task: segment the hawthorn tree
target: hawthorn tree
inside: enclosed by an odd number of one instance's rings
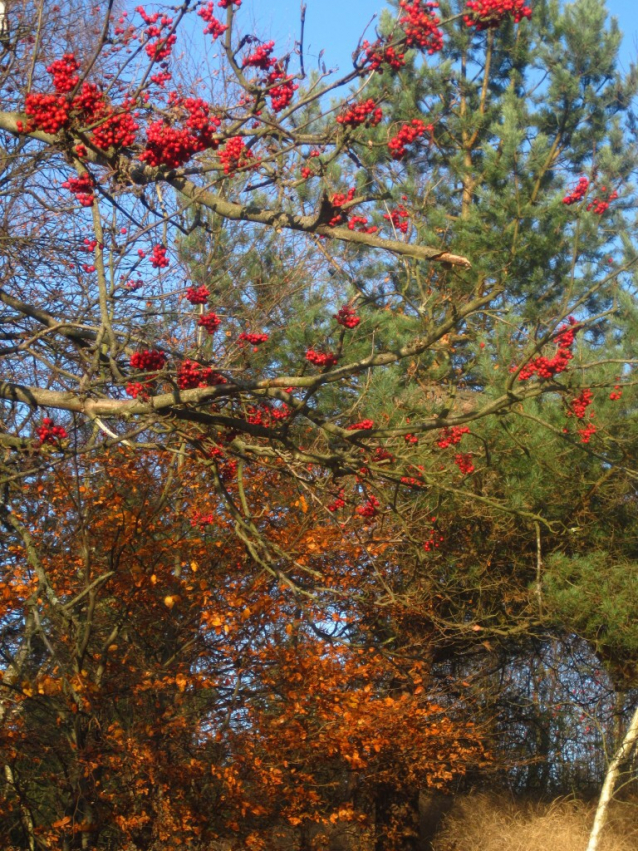
[[[227,831],[259,844],[278,817],[295,824],[335,816],[345,765],[373,776],[362,784],[371,798],[382,785],[398,796],[381,832],[393,844],[406,792],[396,778],[434,784],[482,760],[483,740],[451,711],[468,699],[449,689],[439,737],[447,744],[438,770],[423,730],[410,729],[422,758],[405,742],[391,766],[387,744],[403,734],[380,711],[385,698],[398,718],[431,721],[417,681],[463,648],[544,628],[549,614],[582,633],[561,583],[590,570],[579,557],[612,528],[600,520],[600,503],[623,507],[605,563],[636,557],[619,533],[633,521],[634,365],[628,341],[634,314],[633,73],[624,79],[615,66],[619,35],[597,2],[556,3],[490,0],[441,4],[403,0],[353,52],[353,69],[342,76],[306,74],[303,41],[286,55],[244,25],[238,0],[133,9],[113,3],[25,3],[10,6],[2,49],[2,338],[2,520],[5,533],[3,644],[7,836],[27,848],[63,840],[71,848],[127,840],[141,848],[164,842],[203,844]],[[126,762],[131,791],[154,788],[147,808],[117,787],[108,748]],[[47,749],[59,726],[69,745],[42,761],[18,758],[28,741]],[[91,548],[102,533],[80,492],[104,507],[104,538],[96,575]],[[103,689],[110,676],[123,679],[124,709]],[[347,691],[353,701],[341,727],[330,715]],[[42,791],[54,769],[70,777],[64,788]],[[154,495],[132,499],[109,479],[121,464],[122,487]],[[283,801],[258,799],[281,776]],[[221,800],[227,808],[215,825],[200,818]],[[355,714],[362,721],[362,740],[347,736]],[[318,781],[331,790],[317,800],[309,792]],[[553,551],[557,557],[551,584],[545,574]],[[120,632],[139,650],[120,649]],[[324,621],[348,625],[326,633]]]

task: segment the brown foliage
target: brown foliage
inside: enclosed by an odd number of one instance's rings
[[[64,466],[32,483],[25,497],[24,516],[14,519],[23,543],[11,546],[12,572],[3,588],[4,619],[35,616],[31,645],[20,665],[6,671],[0,754],[14,776],[2,789],[0,831],[8,842],[29,812],[38,841],[50,846],[86,834],[92,842],[127,841],[142,849],[167,843],[200,847],[221,836],[261,848],[276,824],[364,823],[374,814],[377,796],[390,794],[409,801],[416,787],[443,787],[468,769],[489,762],[478,729],[456,718],[454,705],[438,706],[427,686],[427,668],[415,661],[397,661],[376,647],[364,598],[358,597],[357,545],[308,528],[303,504],[275,473],[246,475],[246,493],[258,487],[266,502],[275,488],[279,504],[260,518],[266,535],[296,539],[308,553],[308,568],[340,563],[340,570],[325,569],[328,597],[297,598],[283,581],[260,568],[223,514],[223,504],[210,494],[202,469],[179,460],[176,465],[150,453],[142,459],[121,448],[79,470]],[[376,834],[392,845],[397,841],[397,821],[377,819]],[[196,506],[215,513],[215,525],[204,522]],[[289,512],[284,533],[277,527],[277,514]],[[39,588],[33,584],[33,572],[43,578]]]

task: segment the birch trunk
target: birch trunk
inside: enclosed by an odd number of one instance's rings
[[[607,818],[609,804],[612,798],[616,782],[623,762],[628,759],[638,740],[638,706],[634,713],[622,743],[613,758],[608,768],[597,808],[593,826],[590,836],[587,851],[598,851],[601,834]]]

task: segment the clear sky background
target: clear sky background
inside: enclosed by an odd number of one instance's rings
[[[365,28],[375,14],[386,5],[382,0],[305,0],[307,7],[305,41],[307,70],[317,66],[317,58],[320,51],[324,50],[324,60],[328,68],[339,66],[343,72],[351,70],[350,56]],[[301,0],[244,0],[242,10],[254,23],[254,31],[263,37],[275,39],[279,53],[292,48],[299,35]],[[617,18],[624,37],[621,58],[625,70],[638,54],[638,0],[607,0],[607,10]],[[367,32],[367,37],[372,41],[374,36],[374,22]]]

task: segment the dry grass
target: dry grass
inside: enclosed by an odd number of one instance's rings
[[[475,794],[460,798],[454,803],[432,845],[433,851],[585,851],[594,815],[595,805],[572,800],[559,800],[549,804],[526,804],[503,797],[484,794]],[[615,803],[611,807],[609,820],[604,830],[600,851],[638,851],[638,801],[629,802]]]

